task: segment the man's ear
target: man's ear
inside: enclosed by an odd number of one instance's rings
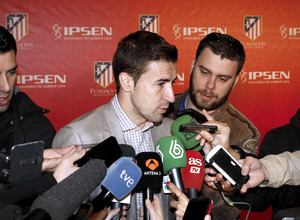
[[[131,90],[134,86],[134,82],[132,77],[127,73],[126,72],[122,72],[119,74],[119,78],[120,86],[123,90],[127,92]]]
[[[196,60],[194,59],[193,59],[190,69],[190,76],[192,74],[195,64]]]

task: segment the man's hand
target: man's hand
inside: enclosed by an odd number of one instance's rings
[[[242,175],[248,175],[249,173],[250,178],[246,184],[244,184],[241,190],[241,193],[246,193],[249,188],[253,188],[259,185],[264,181],[269,179],[269,175],[268,172],[261,162],[257,159],[249,156],[244,159],[246,160],[240,160],[240,162],[242,165]]]
[[[168,186],[170,191],[176,195],[178,197],[179,201],[172,200],[170,206],[176,209],[175,213],[176,217],[176,220],[182,220],[189,202],[190,200],[185,194],[178,189],[178,187],[172,183],[169,183]],[[211,220],[211,216],[209,214],[205,216],[204,220]],[[200,207],[198,208],[203,208],[201,207]]]
[[[68,176],[80,168],[76,166],[75,167],[74,162],[78,160],[84,156],[86,151],[85,150],[81,148],[81,150],[80,151],[72,150],[67,155],[63,157],[61,161],[56,168],[53,174],[54,177],[58,183]]]
[[[177,217],[177,219],[182,220],[183,217],[186,210],[187,206],[189,202],[189,198],[182,192],[174,184],[170,182],[168,185],[170,191],[176,195],[179,200],[178,201],[174,200],[171,201],[170,206],[176,209],[175,214]]]
[[[196,140],[200,140],[200,145],[203,146],[203,150],[207,155],[209,152],[213,147],[214,146],[218,145],[222,145],[229,153],[234,154],[235,154],[234,150],[230,147],[229,141],[230,135],[230,128],[227,124],[216,121],[207,111],[203,109],[202,114],[206,117],[208,121],[204,123],[201,124],[206,125],[215,125],[218,127],[217,131],[213,134],[212,134],[207,131],[202,130],[198,130],[198,135],[196,136]],[[232,155],[235,156],[237,155]]]
[[[60,162],[61,162],[62,158],[70,153],[72,153],[76,151],[80,151],[82,148],[82,146],[76,147],[76,145],[70,145],[70,146],[60,149],[45,149],[43,153],[43,156],[44,160],[42,164],[42,171],[44,171],[53,172]]]
[[[243,185],[241,190],[239,191],[242,193],[246,193],[249,188],[253,188],[259,185],[264,181],[269,179],[268,172],[261,162],[257,159],[253,157],[249,156],[248,156],[243,160],[239,160],[238,162],[242,165],[242,169],[241,174],[245,176],[249,174],[250,178],[247,182],[247,183]],[[230,181],[226,180],[223,186],[224,187],[230,188],[232,186],[231,185]],[[217,180],[219,181],[223,180],[223,176],[221,174],[217,174]]]
[[[105,208],[102,210],[92,214],[89,218],[89,220],[110,220],[116,215],[120,212],[120,208],[116,208],[114,209],[108,210],[108,208]],[[126,216],[125,218],[127,212],[126,211],[126,207],[124,206],[123,205],[122,216],[120,219],[121,220],[126,220]]]
[[[152,204],[151,201],[148,199],[147,198],[145,202],[147,210],[149,211],[150,217],[151,220],[163,220],[165,219],[161,204],[160,200],[155,194],[154,196]],[[140,218],[141,220],[144,219],[143,207],[141,207],[140,212]]]

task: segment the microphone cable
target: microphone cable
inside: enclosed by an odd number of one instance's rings
[[[245,220],[247,220],[249,216],[251,209],[251,204],[244,202],[234,202],[227,197],[225,196],[224,191],[222,187],[221,183],[216,181],[215,183],[214,181],[214,184],[217,188],[218,190],[221,194],[223,199],[226,203],[227,204],[230,206],[234,207],[236,205],[245,205],[249,207]]]

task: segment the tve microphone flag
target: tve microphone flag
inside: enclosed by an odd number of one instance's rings
[[[183,193],[184,191],[183,183],[182,181],[181,172],[180,168],[186,167],[187,163],[187,159],[186,152],[181,141],[178,137],[174,136],[168,136],[162,138],[158,141],[156,142],[155,146],[156,152],[162,157],[164,175],[169,174],[171,182],[175,184]]]
[[[111,210],[116,208],[120,208],[120,212],[111,219],[114,220],[119,220],[122,218],[122,214],[123,206],[124,205],[128,208],[130,204],[131,196],[131,194],[129,194],[129,195],[122,199],[123,200],[119,200],[113,199],[110,206],[110,208]],[[135,157],[135,151],[133,147],[129,145],[125,144],[120,144],[120,147],[122,152],[122,156],[125,157],[126,157],[134,161]]]
[[[199,152],[191,150],[187,150],[186,152],[187,156],[187,166],[183,168],[182,169],[181,171],[184,187],[187,194],[190,199],[198,197],[198,194],[202,188],[205,174],[205,168],[203,158]]]
[[[194,119],[189,115],[183,115],[175,120],[172,124],[171,126],[171,130],[173,135],[178,137],[182,142],[185,148],[185,149],[190,150],[192,149],[198,151],[202,148],[200,145],[200,139],[199,141],[195,140],[195,138],[198,134],[198,133],[187,131],[180,131],[179,129],[181,124],[194,124],[192,125],[198,124],[195,119]]]
[[[133,161],[126,157],[122,157],[112,164],[107,171],[107,174],[101,184],[101,188],[102,190],[100,194],[94,199],[92,203],[94,207],[94,212],[100,211],[106,207],[111,201],[114,197],[119,200],[124,197],[134,189],[140,179],[142,174],[140,169]]]
[[[51,217],[51,219],[68,219],[72,214],[99,184],[100,184],[104,177],[107,169],[103,161],[98,159],[94,159],[89,161],[82,167],[65,179],[51,188],[43,194],[36,199],[34,201],[31,207],[31,211],[35,213],[34,215],[30,215],[27,219],[39,219],[37,214],[42,213],[37,210],[46,211]]]
[[[144,216],[144,220],[150,220],[150,215],[147,209],[145,204],[145,200],[148,199],[153,202],[153,193],[159,193],[161,190],[163,178],[163,167],[160,155],[158,153],[154,152],[142,152],[138,154],[137,153],[136,159],[137,165],[141,168],[142,172],[142,176],[136,188],[138,190],[142,190],[143,196],[143,204]]]

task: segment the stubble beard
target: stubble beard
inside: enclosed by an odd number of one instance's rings
[[[230,89],[227,94],[220,99],[218,101],[218,97],[207,90],[195,90],[193,82],[193,73],[192,73],[190,81],[189,94],[191,101],[195,107],[201,110],[204,109],[208,111],[213,111],[219,108],[226,102],[231,91],[233,86]],[[210,101],[202,100],[201,98],[197,99],[197,94],[203,94],[208,95],[217,99],[216,101]]]

